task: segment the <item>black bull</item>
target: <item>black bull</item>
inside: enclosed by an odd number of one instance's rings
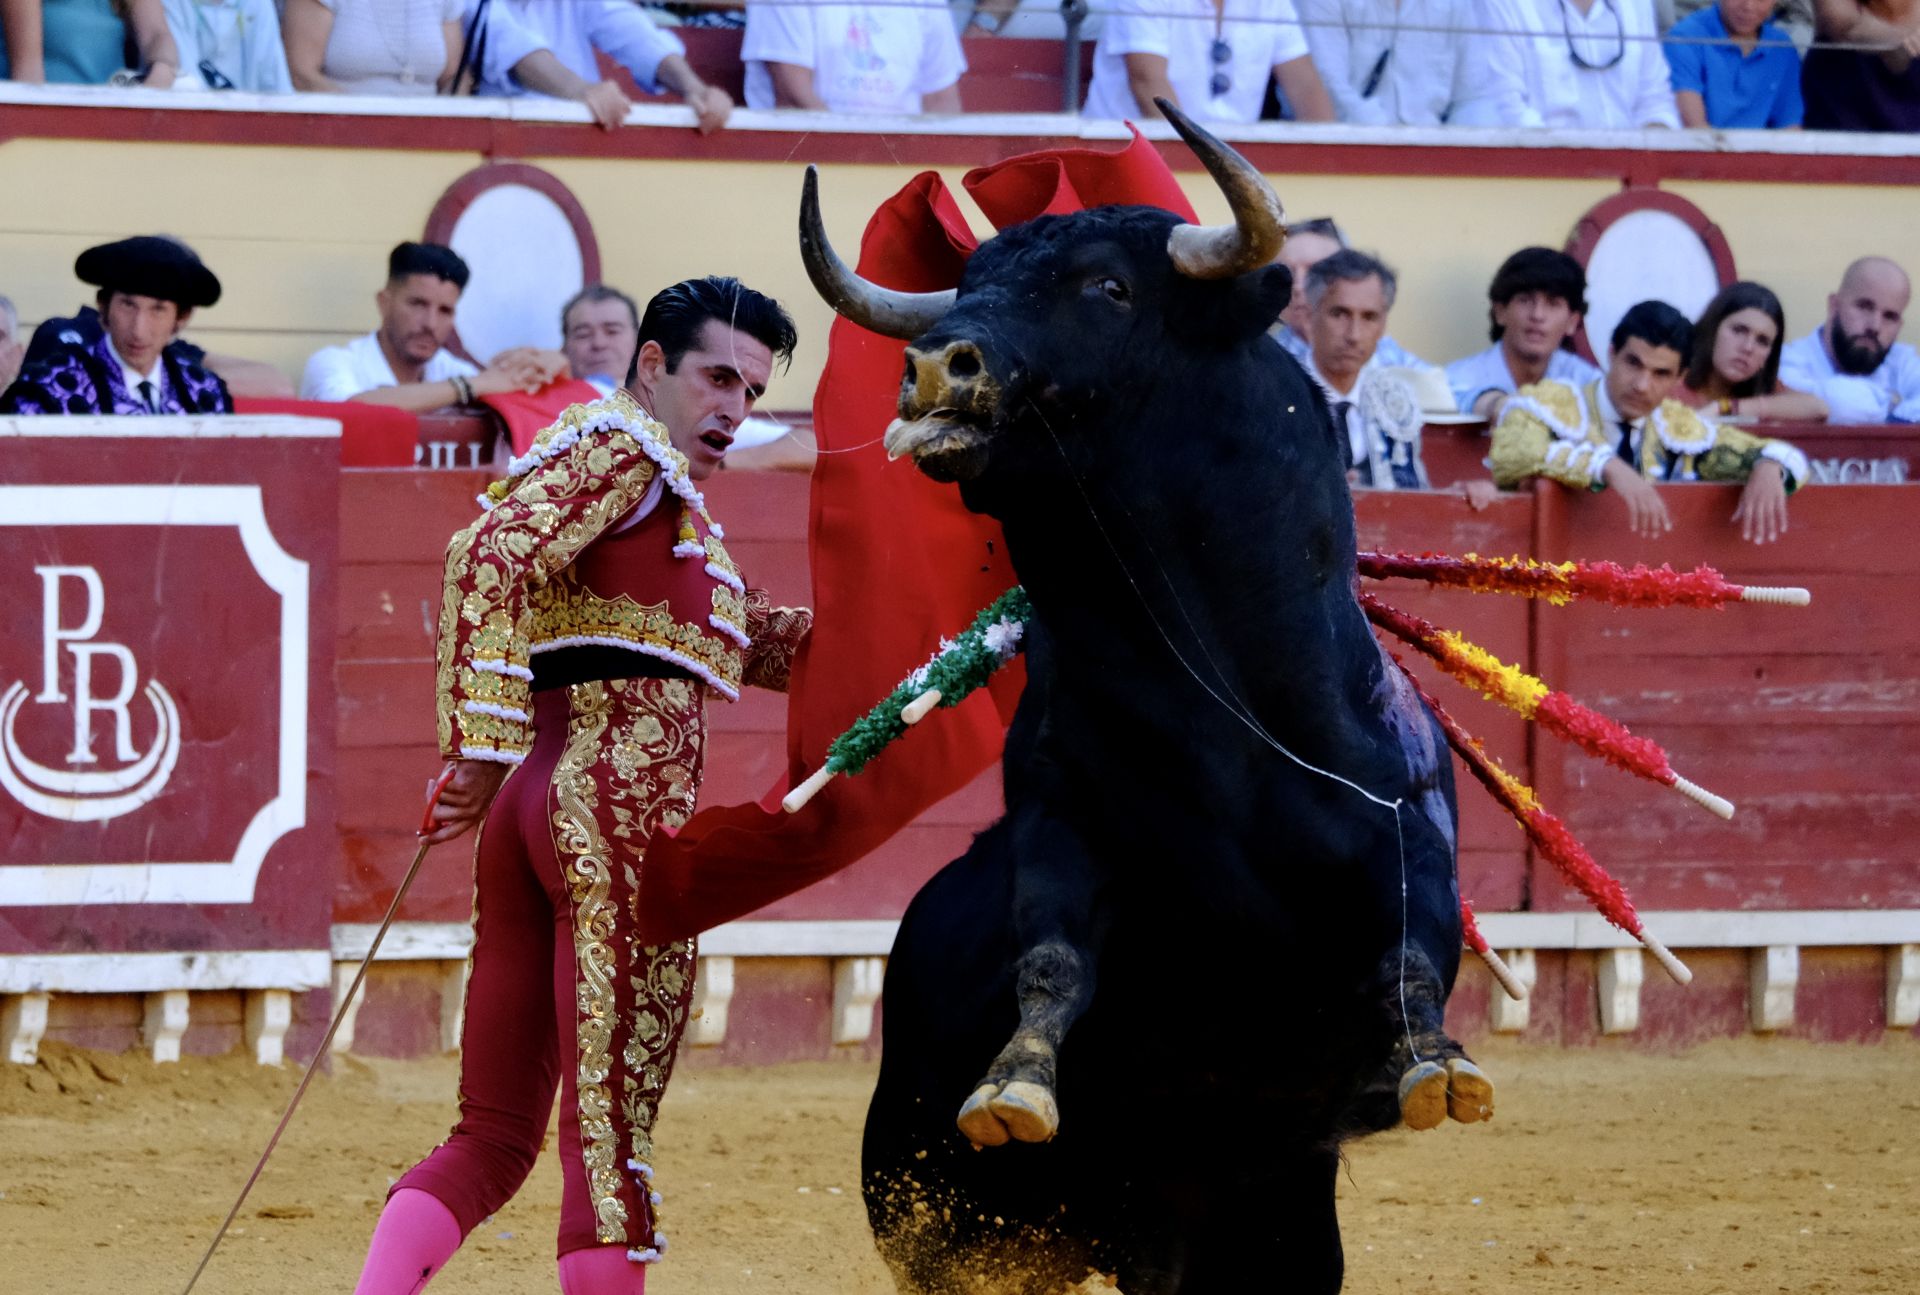
[[[811,178],[803,236],[816,283],[840,311],[869,326],[914,338],[889,449],[959,487],[966,506],[998,519],[1035,612],[1026,639],[1028,683],[1004,750],[1006,815],[923,888],[905,914],[885,980],[884,1058],[864,1137],[863,1188],[879,1247],[905,1292],[1049,1292],[1105,1272],[1128,1294],[1339,1290],[1343,1264],[1333,1193],[1341,1139],[1392,1125],[1481,1115],[1492,1098],[1440,1025],[1461,949],[1452,775],[1442,733],[1374,640],[1354,597],[1355,535],[1343,445],[1311,380],[1265,333],[1290,292],[1273,230],[1225,247],[1158,208],[1106,208],[1009,228],[974,254],[956,294],[890,295],[852,278],[820,236]],[[1177,121],[1232,197],[1230,149]]]

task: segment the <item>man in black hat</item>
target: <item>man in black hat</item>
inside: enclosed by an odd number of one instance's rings
[[[221,292],[219,281],[186,246],[172,239],[144,235],[88,249],[76,260],[75,273],[82,281],[98,286],[98,332],[80,332],[31,357],[17,379],[0,397],[0,414],[113,414],[117,415],[231,413],[234,407],[226,385],[180,347],[169,347],[196,307],[214,305]]]

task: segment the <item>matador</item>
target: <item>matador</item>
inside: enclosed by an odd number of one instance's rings
[[[449,1138],[394,1185],[370,1247],[358,1295],[420,1291],[473,1228],[512,1197],[534,1164],[559,1089],[558,1151],[564,1179],[558,1246],[561,1289],[571,1295],[641,1292],[646,1268],[668,1250],[662,1184],[654,1179],[652,1131],[687,1020],[695,969],[694,940],[643,946],[637,935],[636,897],[652,839],[691,818],[703,771],[708,693],[733,701],[744,684],[782,690],[812,613],[779,607],[745,584],[699,491],[796,338],[791,320],[775,301],[723,277],[675,284],[648,303],[626,389],[565,411],[482,497],[483,515],[451,540],[438,619],[436,691],[440,748],[453,769],[428,840],[450,840],[485,818],[475,852],[475,940],[461,1045],[460,1117]]]

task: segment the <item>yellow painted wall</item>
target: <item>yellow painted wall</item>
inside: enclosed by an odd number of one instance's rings
[[[222,302],[195,318],[190,334],[200,345],[269,360],[295,380],[312,349],[368,331],[387,252],[396,241],[419,237],[436,198],[481,158],[458,153],[14,139],[0,145],[0,292],[14,298],[28,327],[48,315],[69,313],[92,296],[70,273],[74,257],[86,246],[135,233],[168,232],[191,242],[226,285]],[[656,287],[697,273],[730,272],[784,300],[797,316],[803,342],[791,376],[777,381],[770,407],[804,408],[824,357],[828,313],[808,286],[798,260],[793,221],[806,142],[800,138],[791,164],[565,158],[536,160],[578,195],[599,236],[605,279],[643,298]],[[1384,256],[1402,275],[1393,335],[1418,354],[1440,363],[1485,346],[1485,287],[1500,259],[1524,243],[1562,244],[1582,212],[1615,190],[1607,180],[1477,179],[1299,174],[1272,177],[1291,218],[1334,214],[1358,246]],[[1852,254],[1876,249],[1920,270],[1920,232],[1911,195],[1900,189],[1695,182],[1667,186],[1701,205],[1728,235],[1742,273],[1769,283],[1783,295],[1794,336],[1823,319],[1825,295]],[[822,173],[829,231],[850,258],[868,213],[919,168],[833,165]],[[1203,219],[1224,219],[1225,206],[1202,174],[1182,175]],[[956,191],[963,167],[945,174]]]

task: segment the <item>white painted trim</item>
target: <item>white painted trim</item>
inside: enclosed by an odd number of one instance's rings
[[[1818,131],[1594,130],[1446,127],[1378,127],[1333,123],[1208,123],[1226,141],[1451,148],[1622,149],[1671,154],[1843,155],[1900,158],[1920,154],[1920,143],[1907,136]],[[588,110],[575,102],[537,95],[506,97],[402,97],[127,88],[0,82],[0,104],[149,109],[270,116],[397,117],[563,122],[589,122]],[[1042,136],[1067,141],[1123,141],[1128,138],[1123,123],[1057,113],[970,113],[959,117],[866,115],[739,109],[727,121],[730,135],[748,131],[788,135],[859,134],[953,137]],[[688,129],[695,123],[691,110],[679,104],[639,104],[629,109],[626,124]],[[1140,122],[1142,133],[1153,139],[1175,139],[1169,123]]]
[[[1920,909],[1858,911],[1662,911],[1641,913],[1646,926],[1672,948],[1750,948],[1781,944],[1832,947],[1920,944]],[[700,936],[701,955],[741,957],[883,957],[891,953],[899,923],[882,919],[819,919],[811,920],[744,920],[726,923]],[[1593,913],[1476,913],[1480,928],[1495,948],[1502,950],[1600,949],[1638,947],[1636,941]],[[469,923],[395,922],[383,944],[379,961],[454,959],[469,956],[473,933]],[[374,924],[344,924],[333,927],[333,955],[336,960],[357,961],[365,956]]]
[[[30,1065],[37,1063],[37,1050],[48,1024],[49,994],[39,993],[10,997],[0,1008],[0,1053],[8,1063]]]
[[[701,956],[697,958],[694,990],[689,1008],[689,1020],[685,1033],[687,1044],[694,1046],[713,1046],[724,1042],[728,1025],[730,1004],[735,989],[734,958]]]
[[[358,961],[340,962],[333,964],[332,998],[334,1011],[339,1015],[339,1023],[333,1034],[330,1045],[330,1052],[337,1057],[351,1053],[355,1037],[358,1014],[365,1000],[364,985],[342,1012],[342,1005],[358,971]]]
[[[1518,1033],[1526,1030],[1530,1022],[1531,993],[1538,981],[1538,961],[1534,949],[1515,949],[1498,951],[1515,979],[1528,995],[1518,1000],[1511,998],[1494,982],[1489,992],[1489,1028],[1496,1033]]]
[[[1889,1028],[1909,1029],[1920,1022],[1920,943],[1908,943],[1886,949],[1886,1013]]]
[[[700,936],[700,953],[741,957],[841,957],[884,956],[890,954],[899,923],[894,920],[815,920],[793,921],[747,920],[726,923]]]
[[[331,963],[325,949],[310,950],[173,953],[30,954],[0,956],[0,994],[29,994],[51,992],[160,992],[170,990],[214,990],[279,988],[299,990],[316,989],[329,984]]]
[[[1775,945],[1751,949],[1749,953],[1749,1005],[1751,1026],[1755,1032],[1770,1032],[1792,1027],[1795,1017],[1795,1001],[1800,969],[1800,948],[1794,945]]]
[[[1640,1020],[1640,997],[1644,979],[1644,959],[1638,944],[1630,948],[1612,948],[1601,950],[1597,955],[1597,991],[1601,1033],[1609,1035],[1632,1032],[1638,1028]]]
[[[277,794],[254,814],[229,861],[33,864],[0,868],[0,907],[104,904],[251,903],[263,858],[280,837],[305,825],[308,679],[309,564],[293,557],[275,539],[265,516],[262,490],[258,485],[0,485],[0,526],[150,525],[235,527],[256,573],[280,598],[280,666]]]
[[[872,1035],[874,1009],[881,996],[886,964],[884,957],[840,957],[833,962],[832,1019],[831,1040],[834,1045],[866,1043]]]
[[[343,434],[339,420],[282,415],[165,415],[161,416],[53,415],[25,416],[0,416],[0,437],[63,439],[174,439],[188,441],[214,439],[277,438],[337,439]]]
[[[244,997],[244,1020],[243,1035],[246,1046],[260,1065],[279,1066],[285,1058],[284,1044],[292,1019],[291,993],[284,989],[248,990]]]
[[[167,989],[149,993],[145,996],[142,1033],[142,1040],[155,1064],[177,1063],[180,1059],[183,1036],[190,1023],[190,993],[183,989]]]
[[[470,956],[474,937],[471,922],[401,922],[392,923],[380,949],[377,962],[401,961],[465,960]],[[331,933],[331,956],[335,962],[356,964],[364,960],[378,926],[372,923],[334,924]]]
[[[1890,910],[1706,911],[1641,911],[1644,927],[1673,949],[1748,948],[1788,944],[1806,947],[1877,946],[1920,941],[1920,909]],[[1558,913],[1475,913],[1481,932],[1498,949],[1605,949],[1637,946],[1637,941],[1592,912]]]

